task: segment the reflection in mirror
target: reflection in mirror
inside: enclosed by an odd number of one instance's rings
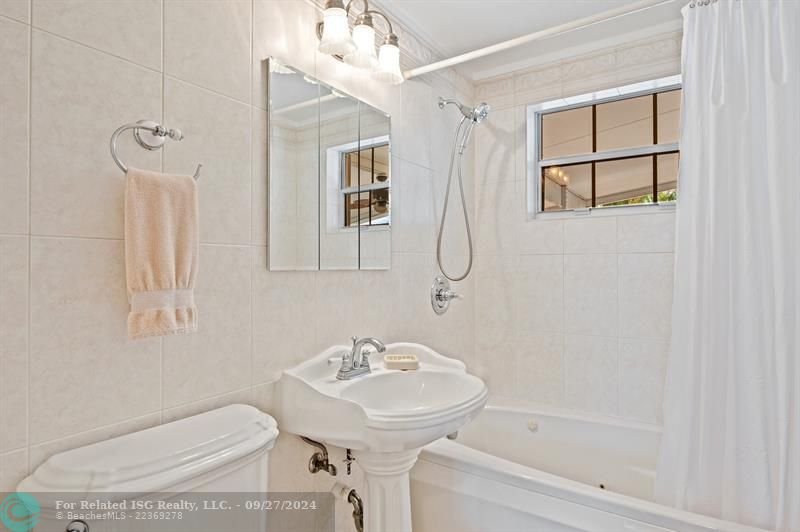
[[[359,151],[359,101],[320,83],[319,122],[320,198],[321,225],[320,230],[320,270],[359,269],[359,236],[357,227],[349,228],[345,222],[345,215],[343,185],[346,172],[345,162],[350,153]]]
[[[269,231],[269,269],[274,270],[318,270],[319,264],[318,231],[319,210],[317,205],[318,191],[317,179],[318,169],[316,154],[318,139],[318,110],[319,86],[315,81],[302,73],[270,60],[268,87],[270,107],[268,156],[269,160],[269,193],[268,209]]]
[[[355,156],[355,184],[358,188],[358,202],[347,204],[347,221],[358,226],[360,238],[360,269],[390,269],[391,245],[390,232],[392,208],[391,186],[392,182],[390,134],[390,119],[386,114],[361,102],[360,107],[360,141],[359,150]]]
[[[270,105],[269,120],[269,202],[269,269],[274,270],[332,270],[389,269],[391,257],[391,166],[390,118],[384,113],[299,71],[270,60],[268,88]]]

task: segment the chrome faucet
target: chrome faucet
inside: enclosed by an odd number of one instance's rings
[[[385,346],[380,340],[371,337],[367,337],[359,339],[355,336],[351,338],[353,343],[352,350],[343,354],[341,366],[337,374],[337,379],[342,380],[349,380],[361,375],[369,374],[371,370],[368,357],[370,353],[363,350],[365,344],[370,344],[380,353],[385,351]]]

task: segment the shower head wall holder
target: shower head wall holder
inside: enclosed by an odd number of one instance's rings
[[[450,283],[446,278],[440,276],[436,276],[431,287],[431,304],[434,311],[437,315],[441,315],[447,312],[451,301],[455,299],[463,299],[463,296],[451,290]]]

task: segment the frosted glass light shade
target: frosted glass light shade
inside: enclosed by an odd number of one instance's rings
[[[354,51],[344,56],[345,62],[356,67],[365,69],[374,70],[378,65],[378,60],[375,45],[375,31],[372,26],[365,24],[358,24],[353,30],[352,38],[356,47]]]
[[[323,19],[323,30],[321,39],[318,50],[323,53],[333,55],[345,55],[354,51],[356,47],[349,30],[347,15],[345,9],[338,8],[325,8]]]
[[[373,74],[373,78],[382,82],[392,84],[399,84],[403,82],[404,78],[400,69],[399,52],[399,47],[393,44],[385,43],[380,48],[378,61],[379,63],[378,68]]]

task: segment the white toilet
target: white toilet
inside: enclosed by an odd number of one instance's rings
[[[182,499],[197,501],[215,493],[267,494],[268,452],[273,447],[278,434],[277,424],[272,417],[250,406],[233,405],[134,433],[68,451],[52,456],[18,486],[17,491],[31,493],[42,507],[37,530],[64,531],[70,520],[63,501],[57,509],[56,501],[97,499],[127,501],[125,511],[103,520],[101,511],[97,511],[98,519],[84,519],[93,532],[104,530],[152,530],[145,521],[132,522],[135,500],[151,501],[149,511]],[[175,523],[174,530],[184,530],[188,521],[182,518],[182,523]],[[79,522],[74,530],[79,531],[85,529]],[[220,498],[209,496],[211,505]],[[73,513],[87,512],[77,507]],[[127,515],[125,520],[118,519],[122,513]]]

